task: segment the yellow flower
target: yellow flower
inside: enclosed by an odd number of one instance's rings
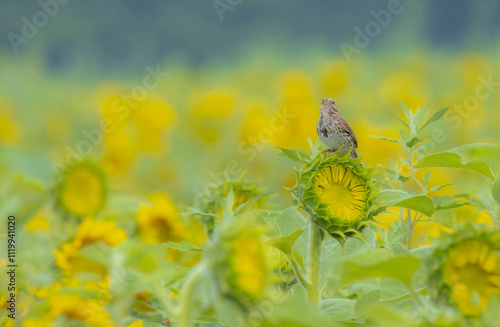
[[[248,213],[225,220],[219,224],[214,233],[214,242],[208,247],[209,261],[219,282],[220,291],[225,294],[229,294],[237,299],[244,304],[252,303],[261,299],[266,296],[266,292],[269,286],[271,278],[269,259],[269,248],[265,245],[261,239],[263,228],[259,223],[255,216]]]
[[[138,151],[136,141],[123,130],[117,130],[105,136],[105,143],[106,149],[103,157],[101,161],[104,169],[106,173],[112,176],[120,175],[128,171],[137,157]]]
[[[109,246],[114,247],[120,244],[127,239],[127,235],[123,229],[117,229],[115,221],[97,221],[92,218],[86,218],[80,226],[72,242],[62,244],[61,250],[54,250],[57,266],[71,273],[86,271],[91,271],[101,275],[105,275],[107,270],[104,266],[78,254],[78,250],[86,245],[98,242],[103,242]]]
[[[137,214],[136,219],[139,226],[141,240],[148,243],[163,243],[168,241],[177,242],[183,239],[185,232],[185,225],[180,219],[180,217],[172,201],[164,194],[157,193],[151,195],[149,198],[152,204],[152,206],[141,205]]]
[[[61,182],[59,193],[59,204],[68,212],[77,216],[84,216],[94,214],[100,210],[104,205],[107,191],[106,184],[103,174],[98,166],[87,161],[81,161],[75,166],[67,170]]]
[[[315,186],[317,192],[321,198],[321,202],[327,204],[329,210],[332,215],[352,223],[362,218],[363,209],[366,199],[366,190],[363,180],[352,171],[347,169],[342,164],[337,164],[333,166],[326,167],[318,171],[314,178],[318,181]]]
[[[266,128],[270,128],[270,118],[271,120],[270,110],[265,102],[261,101],[253,101],[246,110],[246,117],[243,123],[241,130],[241,136],[243,141],[251,145],[256,143],[263,142],[262,135],[259,135],[259,132]]]
[[[12,144],[16,143],[19,139],[21,134],[21,126],[15,121],[14,116],[14,111],[13,106],[8,99],[0,98],[0,144]]]
[[[398,107],[401,102],[405,103],[408,108],[417,108],[418,106],[422,107],[428,100],[430,96],[430,92],[424,80],[418,77],[418,75],[407,72],[398,72],[391,75],[381,83],[379,90],[379,95],[386,104],[393,107]]]
[[[143,321],[141,320],[138,321],[135,321],[131,324],[127,327],[143,327]]]
[[[43,319],[42,319],[27,318],[23,320],[22,327],[46,327],[50,325],[50,322]]]
[[[110,316],[108,312],[103,309],[104,302],[98,299],[91,299],[87,300],[76,294],[58,294],[53,296],[49,300],[49,305],[50,309],[46,316],[52,320],[62,315],[72,319],[79,320],[91,326],[106,327],[115,326],[110,319]]]
[[[251,298],[257,299],[263,294],[266,284],[266,272],[261,268],[264,258],[263,247],[259,239],[253,235],[248,233],[235,240],[233,251],[231,257],[235,276],[234,279],[236,285]]]
[[[345,89],[348,83],[348,66],[345,60],[335,60],[324,65],[321,70],[321,77],[323,93],[327,96],[336,96]]]
[[[45,218],[43,213],[41,210],[38,214],[27,222],[24,227],[27,230],[31,232],[35,232],[39,230],[48,230],[50,226],[50,222]]]
[[[194,97],[189,119],[189,131],[193,132],[206,143],[213,144],[219,141],[220,131],[227,128],[227,118],[233,114],[236,100],[236,93],[231,89],[217,89],[212,91],[203,93]]]
[[[301,71],[295,70],[290,71],[286,71],[279,76],[278,81],[281,97],[279,100],[279,110],[273,118],[278,122],[277,127],[273,132],[272,138],[274,145],[285,148],[296,147],[308,148],[308,138],[314,139],[316,136],[316,123],[318,118],[319,108],[319,103],[317,99],[313,94],[313,84],[310,76]]]
[[[200,118],[213,118],[217,119],[227,117],[231,115],[234,111],[235,95],[234,91],[230,89],[219,89],[208,92],[202,93],[196,100],[193,110],[193,116]]]
[[[146,151],[157,151],[160,147],[160,138],[165,128],[173,123],[174,116],[174,112],[171,106],[160,100],[153,101],[152,99],[139,102],[137,108],[133,108],[132,115],[133,123],[135,124],[139,146]]]
[[[449,255],[444,267],[444,282],[451,286],[451,292],[450,296],[452,300],[463,313],[470,315],[478,315],[483,310],[487,308],[490,298],[494,295],[500,296],[500,258],[498,250],[483,240],[467,240],[458,245],[450,251]],[[474,295],[478,295],[478,302],[474,301]]]
[[[490,299],[495,296],[500,297],[500,230],[482,225],[474,225],[469,223],[460,227],[452,234],[442,235],[436,244],[434,252],[429,260],[429,282],[431,295],[435,300],[450,304],[458,309],[465,315],[469,317],[479,317],[488,306]]]
[[[374,173],[374,169],[361,166],[361,158],[353,159],[349,158],[349,151],[341,155],[340,150],[332,154],[328,155],[320,151],[315,157],[302,159],[303,165],[301,169],[297,171],[297,184],[291,189],[295,199],[295,203],[303,208],[310,215],[310,219],[326,230],[342,244],[346,241],[346,236],[363,237],[360,231],[368,224],[377,209],[373,204],[378,190],[373,187],[371,179]]]

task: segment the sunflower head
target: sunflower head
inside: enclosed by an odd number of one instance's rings
[[[217,184],[210,184],[206,186],[205,190],[196,197],[194,201],[194,209],[198,212],[206,214],[216,214],[222,218],[222,206],[218,200],[218,198],[226,198],[232,188],[234,194],[233,211],[234,211],[241,205],[245,203],[254,197],[265,192],[265,189],[259,187],[255,184],[245,179],[245,175],[244,173],[235,178],[231,178],[226,172]],[[213,215],[205,215],[201,214],[197,216],[208,231],[212,231],[217,222]],[[260,199],[253,202],[247,209],[260,209],[267,206],[267,199]]]
[[[74,166],[69,168],[65,172],[63,177],[60,182],[58,192],[58,204],[68,213],[81,217],[94,215],[104,206],[107,193],[106,179],[101,169],[95,164],[89,161],[81,161]]]
[[[269,248],[261,239],[264,228],[252,214],[243,214],[243,217],[231,218],[219,224],[215,231],[214,236],[208,250],[210,264],[220,290],[223,295],[234,299],[243,304],[249,304],[254,303],[265,296],[267,290],[270,284],[271,274],[269,255]]]
[[[295,203],[303,208],[310,215],[310,219],[315,222],[343,244],[348,236],[362,237],[361,231],[368,223],[375,212],[374,201],[378,190],[372,186],[372,177],[374,173],[374,169],[361,166],[361,158],[351,159],[348,153],[342,154],[338,151],[333,154],[328,155],[321,152],[315,157],[309,160],[305,158],[301,169],[296,171],[297,177],[297,183],[292,190]]]
[[[467,317],[479,317],[482,311],[487,308],[490,300],[493,296],[500,297],[500,230],[478,225],[467,224],[462,226],[454,233],[441,236],[434,252],[429,261],[429,283],[431,291],[431,295],[436,302],[450,305],[458,309]]]

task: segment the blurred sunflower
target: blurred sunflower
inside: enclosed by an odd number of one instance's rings
[[[208,231],[211,231],[217,222],[212,215],[202,215],[205,214],[215,214],[222,218],[222,214],[223,208],[218,199],[227,197],[231,189],[233,190],[234,197],[232,210],[234,211],[241,205],[247,202],[254,197],[265,192],[265,188],[259,188],[256,184],[246,180],[244,172],[234,179],[226,173],[225,173],[222,180],[217,184],[208,184],[203,193],[199,193],[197,197],[194,200],[194,209],[202,214],[197,216]],[[258,199],[249,205],[248,209],[260,209],[269,205],[266,198]]]
[[[276,129],[273,136],[274,145],[285,148],[296,147],[308,148],[308,138],[314,138],[316,135],[316,123],[319,116],[319,103],[313,93],[314,85],[311,76],[300,70],[290,70],[282,73],[278,78],[278,93],[280,97],[278,101],[280,109],[276,113],[274,117],[284,128]]]
[[[430,97],[430,91],[424,79],[414,74],[405,71],[401,71],[388,76],[381,84],[379,91],[380,97],[388,106],[397,107],[401,101],[411,108],[423,107]]]
[[[86,299],[81,296],[82,295],[67,293],[53,295],[49,298],[48,303],[50,309],[47,315],[47,319],[51,321],[60,316],[64,316],[69,319],[78,320],[90,326],[105,327],[111,327],[115,326],[110,319],[110,314],[104,309],[104,305],[107,303],[98,299]]]
[[[471,317],[479,317],[482,311],[487,308],[490,300],[493,296],[500,296],[500,230],[488,228],[484,226],[467,224],[452,234],[442,236],[437,244],[436,248],[430,260],[430,268],[429,282],[432,291],[431,295],[436,301],[449,304],[457,308],[465,315]]]
[[[214,240],[208,251],[209,251],[210,264],[215,273],[221,292],[227,296],[233,297],[242,303],[252,303],[264,297],[271,281],[271,274],[269,258],[270,253],[268,248],[261,239],[263,228],[256,220],[255,217],[243,214],[245,216],[222,223],[217,230]]]
[[[100,168],[95,164],[88,161],[80,161],[77,165],[66,170],[59,186],[58,204],[66,211],[77,216],[83,216],[92,215],[96,213],[104,206],[107,193],[107,187],[104,175]]]
[[[98,242],[101,242],[111,247],[115,247],[125,241],[127,237],[125,230],[116,227],[116,222],[112,221],[97,221],[90,217],[85,219],[79,227],[72,242],[63,243],[60,250],[54,250],[57,266],[63,269],[69,273],[75,273],[85,271],[90,271],[104,276],[107,271],[106,267],[83,256],[77,252],[84,246]]]
[[[174,204],[166,195],[160,193],[156,193],[149,196],[152,206],[141,205],[136,216],[137,223],[138,223],[141,240],[147,243],[164,243],[169,241],[178,242],[182,240],[186,234],[185,226],[183,222],[181,221],[180,216]]]
[[[361,237],[360,231],[364,228],[367,222],[372,216],[374,208],[372,206],[377,192],[372,185],[373,169],[360,166],[361,158],[353,159],[349,158],[349,153],[342,155],[338,152],[328,155],[321,152],[314,158],[304,160],[302,169],[297,172],[297,183],[292,190],[296,202],[300,205],[309,213],[312,220],[325,229],[343,244],[346,236],[354,236]]]
[[[0,144],[12,144],[16,143],[19,139],[21,134],[21,126],[17,122],[14,117],[14,112],[13,105],[9,99],[0,98]]]
[[[117,130],[106,135],[104,139],[105,143],[105,151],[101,161],[103,168],[108,175],[113,176],[121,175],[128,171],[136,159],[138,154],[138,146],[136,141],[127,133],[123,130]]]
[[[157,152],[160,148],[162,134],[167,127],[171,125],[174,119],[174,110],[170,105],[161,100],[157,99],[158,100],[145,100],[137,104],[137,108],[134,108],[131,115],[137,134],[137,138],[139,146],[142,150],[150,152]]]
[[[207,92],[197,93],[194,97],[193,103],[191,105],[191,111],[189,117],[189,122],[190,126],[189,130],[194,132],[201,140],[208,144],[214,144],[219,140],[220,132],[225,129],[226,119],[233,114],[235,106],[237,94],[233,89],[223,88]]]
[[[29,220],[24,226],[25,229],[31,232],[35,232],[41,230],[45,231],[49,230],[50,226],[50,222],[49,221],[46,217],[46,213],[42,210],[40,210],[37,215]]]

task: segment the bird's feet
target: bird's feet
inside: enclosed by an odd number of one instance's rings
[[[323,150],[323,153],[328,154],[334,154],[332,153],[336,152],[331,149],[330,149]]]

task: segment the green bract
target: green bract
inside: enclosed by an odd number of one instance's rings
[[[319,153],[312,159],[302,159],[302,169],[296,170],[297,184],[291,189],[295,203],[304,209],[310,215],[310,219],[315,222],[343,244],[349,236],[362,238],[363,236],[360,232],[369,222],[375,212],[374,202],[378,189],[375,189],[372,183],[372,177],[375,169],[361,166],[361,158],[351,159],[349,153],[341,154],[340,150],[332,154]]]

